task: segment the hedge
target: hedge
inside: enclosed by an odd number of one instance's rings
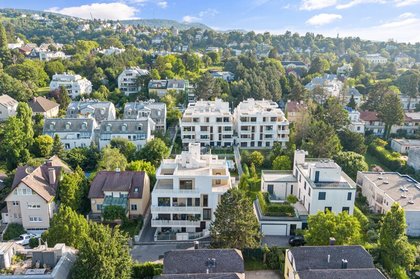
[[[7,228],[3,235],[3,240],[9,240],[14,239],[18,237],[22,234],[27,233],[21,224],[14,223],[10,223]]]
[[[262,211],[265,216],[280,216],[291,217],[295,216],[295,212],[294,207],[289,204],[288,202],[280,203],[271,203],[268,197],[269,194],[266,192],[262,193],[260,192],[256,194]]]
[[[144,263],[137,263],[133,264],[132,269],[132,274],[131,278],[134,279],[151,279],[155,276],[157,276],[161,274],[163,269],[163,264],[159,263],[146,262]]]
[[[117,205],[109,205],[104,208],[103,217],[105,220],[109,221],[113,221],[117,219],[125,220],[127,218],[126,214],[126,210],[122,207]]]
[[[397,171],[401,169],[405,164],[404,160],[402,160],[400,154],[396,152],[391,152],[385,149],[385,148],[382,143],[382,141],[374,140],[369,146],[368,151],[371,155],[375,156],[381,163],[393,171]]]

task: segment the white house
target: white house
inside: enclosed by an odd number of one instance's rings
[[[369,131],[378,136],[382,136],[384,132],[385,128],[385,124],[379,118],[377,113],[373,111],[363,111],[361,112],[360,113],[360,118],[365,124],[365,131],[367,132]]]
[[[345,76],[345,77],[349,76],[352,72],[353,68],[352,68],[351,64],[345,64],[337,68],[337,75],[340,76]]]
[[[113,54],[117,55],[122,53],[126,50],[122,48],[122,49],[115,47],[112,46],[106,49],[104,49],[100,51],[99,52],[107,56],[109,55],[113,55]]]
[[[258,147],[269,148],[273,147],[274,142],[280,142],[284,148],[289,139],[289,123],[281,109],[279,108],[277,103],[266,100],[255,100],[250,98],[239,103],[235,109],[233,114],[234,128],[237,134],[237,139],[234,140],[243,148],[254,148]]]
[[[362,101],[362,96],[358,90],[356,88],[352,87],[351,89],[350,87],[345,97],[346,99],[346,104],[350,102],[352,96],[357,106],[359,106]]]
[[[350,109],[348,109],[348,112],[350,123],[348,126],[348,128],[350,131],[359,133],[364,134],[365,132],[365,123],[364,121],[360,119],[360,112],[356,110]]]
[[[77,147],[89,147],[93,143],[95,138],[94,131],[98,125],[97,124],[94,118],[47,118],[44,123],[43,134],[49,135],[53,138],[58,135],[66,150],[68,150]]]
[[[399,203],[405,212],[407,227],[406,235],[413,236],[420,236],[420,184],[415,180],[409,176],[394,172],[358,172],[357,177],[357,184],[361,189],[363,194],[367,199],[369,205],[373,211],[384,214],[388,211],[395,202]]]
[[[220,78],[228,82],[229,82],[233,81],[235,77],[233,73],[228,71],[210,71],[211,74],[213,78]]]
[[[420,148],[416,149],[413,149],[408,152],[408,156],[407,165],[411,166],[412,167],[417,171],[420,170]]]
[[[0,121],[4,121],[8,119],[11,116],[15,116],[18,104],[18,102],[14,99],[9,96],[4,94],[5,95],[0,95]]]
[[[49,61],[55,59],[66,59],[67,57],[64,52],[60,51],[51,51],[47,50],[45,51],[41,50],[40,52],[39,50],[39,59],[42,61]]]
[[[149,117],[153,120],[155,124],[154,129],[158,131],[166,132],[166,121],[167,113],[166,104],[162,102],[156,102],[152,99],[147,101],[143,101],[129,102],[125,104],[124,109],[124,119],[136,119],[140,118]]]
[[[303,150],[296,150],[294,154],[294,162],[292,171],[263,171],[261,179],[261,191],[268,193],[271,202],[285,202],[287,196],[292,195],[298,197],[298,202],[293,205],[296,213],[294,217],[278,217],[264,216],[260,208],[258,201],[254,203],[258,220],[260,222],[262,233],[266,235],[285,235],[294,234],[295,230],[301,228],[305,228],[307,216],[315,214],[320,211],[328,210],[336,214],[345,211],[353,214],[356,191],[356,185],[352,179],[348,177],[334,161],[327,159],[306,159],[306,152]]]
[[[403,131],[409,135],[414,135],[418,133],[419,132],[420,122],[420,112],[405,112],[404,122],[400,125],[393,125],[391,128],[391,133],[396,133],[400,131]]]
[[[399,95],[403,109],[407,111],[412,111],[416,109],[416,106],[420,104],[420,96],[415,97],[411,97],[406,95],[399,94],[401,95]]]
[[[149,71],[138,67],[129,67],[131,68],[126,68],[118,77],[118,88],[126,95],[134,94],[138,93],[141,89],[141,85],[138,83],[138,79],[140,76],[144,76],[149,74]]]
[[[116,120],[116,110],[114,105],[112,102],[102,101],[91,99],[83,99],[79,101],[74,101],[70,103],[67,109],[66,114],[66,118],[88,118],[90,117],[95,119],[98,124],[105,120]]]
[[[90,81],[78,75],[65,73],[61,74],[54,74],[50,83],[50,91],[56,90],[62,87],[66,88],[70,97],[74,98],[81,95],[90,94],[92,91],[92,85]]]
[[[215,101],[205,101],[201,100],[194,103],[190,103],[183,114],[180,125],[181,131],[181,138],[184,145],[189,145],[187,144],[197,142],[204,146],[220,146],[224,147],[233,145],[233,118],[229,108],[229,102],[224,102],[220,99],[216,99]]]
[[[324,76],[320,77],[316,77],[312,79],[309,83],[305,85],[305,88],[311,91],[318,87],[322,88],[324,90],[325,96],[323,97],[339,97],[341,91],[343,87],[343,83],[339,80],[338,79],[336,75],[330,74],[324,74]],[[316,96],[318,97],[317,102],[322,102],[325,100],[319,100],[320,96]]]
[[[401,139],[392,139],[391,144],[391,148],[395,151],[402,154],[408,154],[409,151],[415,149],[419,149],[420,147],[420,140],[404,139],[405,138]]]
[[[367,54],[366,57],[365,57],[368,62],[375,65],[380,64],[386,64],[388,61],[388,59],[384,57],[377,53],[375,54]]]
[[[214,213],[223,194],[232,187],[231,179],[226,160],[222,159],[218,159],[218,155],[202,155],[200,152],[200,144],[192,142],[189,146],[189,151],[184,151],[173,159],[164,159],[156,172],[157,181],[152,192],[151,200],[151,213],[152,215],[151,226],[157,229],[156,239],[159,240],[171,239],[175,240],[186,240],[200,237],[208,235],[211,222],[215,220]]]
[[[147,142],[153,138],[151,133],[155,124],[150,117],[142,117],[144,118],[132,119],[127,119],[107,120],[103,121],[100,127],[99,134],[99,148],[101,149],[109,145],[113,138],[122,138],[126,139],[130,141],[135,145],[138,150],[142,148]]]

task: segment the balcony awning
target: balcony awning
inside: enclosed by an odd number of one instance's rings
[[[101,208],[105,209],[104,208],[111,205],[120,206],[127,210],[128,206],[128,198],[126,197],[111,197],[107,196],[104,198],[103,207]]]

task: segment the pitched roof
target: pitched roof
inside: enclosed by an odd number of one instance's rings
[[[135,134],[141,134],[148,133],[149,127],[154,127],[155,123],[151,118],[142,117],[137,119],[127,119],[107,120],[103,121],[100,127],[100,134],[124,134],[128,133]],[[125,130],[122,129],[123,126],[125,126]]]
[[[364,120],[365,121],[378,121],[379,119],[377,113],[373,111],[363,111],[361,112],[360,113],[360,119]]]
[[[44,124],[43,133],[61,132],[93,132],[97,125],[95,119],[91,118],[49,118],[44,120]],[[85,124],[86,128],[84,130],[83,127]]]
[[[40,166],[36,168],[31,167],[27,165],[25,166],[18,167],[12,184],[12,189],[16,188],[20,183],[23,183],[34,191],[40,196],[47,201],[51,201],[55,197],[62,170],[65,172],[71,172],[71,169],[62,161],[58,157],[54,155],[47,162]],[[49,169],[54,169],[56,179],[54,181],[50,181],[49,174]]]
[[[300,279],[356,279],[354,278],[361,279],[387,279],[378,269],[374,268],[369,268],[367,269],[343,269],[339,270],[335,269],[321,270],[310,270],[298,272]]]
[[[286,107],[285,107],[287,112],[297,112],[308,108],[307,107],[304,103],[301,103],[297,101],[289,101],[286,103]]]
[[[207,274],[171,274],[167,275],[163,274],[157,277],[153,277],[153,278],[160,279],[164,279],[168,278],[173,279],[217,279],[245,279],[245,275],[244,274],[234,273],[211,273]]]
[[[88,198],[104,198],[104,191],[115,191],[128,192],[128,198],[137,198],[141,199],[143,197],[145,176],[146,175],[144,171],[100,171],[96,175],[91,184],[88,196]]]
[[[164,262],[163,274],[167,275],[172,274],[206,274],[208,268],[211,274],[215,274],[244,273],[244,266],[242,254],[239,250],[233,249],[199,249],[197,250],[177,250],[166,252],[164,256]],[[215,259],[215,263],[214,267],[209,267],[208,263],[209,259]]]
[[[2,95],[0,95],[0,105],[2,105],[6,107],[11,106],[17,105],[18,103],[17,101],[8,95],[4,94]]]
[[[31,108],[33,112],[40,113],[48,112],[48,111],[53,109],[59,106],[59,104],[46,98],[42,97],[34,97],[29,103],[29,105]]]

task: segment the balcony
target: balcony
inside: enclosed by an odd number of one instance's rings
[[[200,213],[202,212],[202,208],[198,206],[195,207],[191,206],[160,206],[152,205],[151,208],[151,212],[156,213],[189,213],[193,214]]]
[[[154,227],[199,227],[200,225],[200,221],[180,220],[151,220],[151,226]]]

